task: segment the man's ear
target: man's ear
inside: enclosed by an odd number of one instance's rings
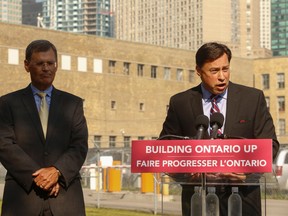
[[[29,62],[26,60],[24,60],[24,67],[27,73],[28,72],[29,74]]]
[[[201,71],[200,67],[196,65],[196,69],[195,67],[197,75],[200,77],[201,75]]]

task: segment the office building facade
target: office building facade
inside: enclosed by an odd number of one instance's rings
[[[0,22],[5,22],[17,24],[21,24],[22,22],[22,0],[1,0],[0,3]]]
[[[111,16],[112,14],[110,10],[110,0],[69,0],[65,1],[59,0],[46,0],[43,4],[43,21],[45,26],[50,29],[65,31],[70,32],[81,33],[94,35],[106,37],[110,37],[112,35],[111,30]]]
[[[271,0],[271,48],[273,52],[273,56],[287,56],[288,54],[288,0]]]
[[[165,118],[170,97],[178,92],[186,90],[200,83],[200,79],[195,72],[195,52],[182,49],[167,48],[151,45],[117,40],[80,34],[75,34],[34,27],[0,23],[0,29],[4,31],[0,36],[0,54],[1,58],[0,79],[0,95],[27,86],[30,81],[29,73],[25,72],[23,64],[25,53],[25,47],[33,40],[41,38],[50,40],[57,46],[59,65],[54,84],[59,89],[63,89],[79,96],[84,99],[84,107],[89,129],[89,147],[111,148],[124,147],[130,148],[131,140],[150,139],[156,139],[160,132]],[[288,97],[287,84],[287,57],[253,59],[233,57],[231,63],[231,81],[262,89],[265,95],[267,103],[273,118],[280,144],[288,143],[287,119],[288,105],[286,101]],[[18,40],[20,33],[22,39]]]
[[[260,46],[269,50],[271,50],[271,0],[260,0]]]
[[[229,45],[237,56],[246,57],[262,57],[267,56],[267,50],[261,49],[259,32],[260,30],[260,0],[249,0],[245,1],[237,0],[219,0],[215,1],[201,0],[196,1],[188,0],[181,0],[177,1],[171,0],[146,0],[140,1],[126,0],[128,1],[115,0],[115,26],[115,34],[117,39],[131,41],[176,48],[192,50],[196,50],[204,43],[210,41],[220,41]]]
[[[39,25],[39,22],[42,17],[42,8],[43,0],[22,0],[22,24],[26,25],[37,26]]]

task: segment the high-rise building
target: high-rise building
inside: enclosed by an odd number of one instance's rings
[[[273,52],[273,56],[287,56],[288,54],[288,0],[275,0],[271,1],[271,48]]]
[[[0,21],[3,22],[7,22],[17,24],[21,24],[22,22],[22,0],[1,0],[0,3]]]
[[[197,50],[203,43],[210,41],[220,41],[230,46],[235,54],[242,57],[262,57],[267,54],[267,50],[261,49],[259,32],[260,30],[260,22],[259,18],[260,10],[260,0],[219,0],[215,1],[201,0],[194,1],[192,0],[144,0],[140,1],[128,0],[124,1],[120,0],[115,0],[115,12],[116,24],[115,33],[117,39],[146,43],[163,46],[170,47],[193,50]]]
[[[260,0],[260,45],[262,48],[266,48],[270,50],[271,50],[271,0]]]
[[[107,36],[107,37],[111,36],[111,31],[110,27],[111,21],[110,16],[111,18],[110,4],[110,0],[82,0],[83,12],[83,32],[87,34],[91,34],[99,36]]]
[[[60,0],[46,0],[43,4],[43,19],[44,25],[48,28],[56,30],[89,34],[100,36],[106,36],[108,37],[112,35],[111,27],[111,23],[110,0],[68,0],[64,1]]]
[[[39,21],[39,18],[42,17],[42,8],[43,0],[22,0],[22,24],[27,25],[37,26]]]
[[[65,1],[59,0],[47,0],[43,2],[43,22],[46,27],[51,29],[71,32],[75,32],[82,33],[83,31],[83,26],[82,9],[81,0],[69,0]]]

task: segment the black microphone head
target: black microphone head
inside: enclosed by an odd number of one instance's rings
[[[209,125],[209,118],[205,115],[201,115],[197,116],[197,117],[195,121],[195,126],[198,131],[198,128],[201,126],[203,126],[204,130],[208,130],[207,129]]]
[[[217,124],[220,129],[223,125],[224,119],[224,118],[223,114],[219,112],[216,112],[212,114],[210,118],[210,124],[211,128],[214,124]]]

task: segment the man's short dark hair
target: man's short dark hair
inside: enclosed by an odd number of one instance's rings
[[[27,46],[25,55],[25,59],[29,62],[31,59],[33,53],[36,52],[45,52],[49,50],[51,47],[54,52],[56,59],[57,62],[57,50],[56,48],[50,41],[46,40],[36,40],[34,41],[33,41]]]
[[[232,55],[231,50],[225,45],[220,43],[214,42],[208,42],[210,43],[206,43],[201,46],[196,53],[196,65],[201,68],[205,63],[214,61],[215,60],[219,58],[223,55],[226,54],[228,58],[229,63],[231,61]]]

